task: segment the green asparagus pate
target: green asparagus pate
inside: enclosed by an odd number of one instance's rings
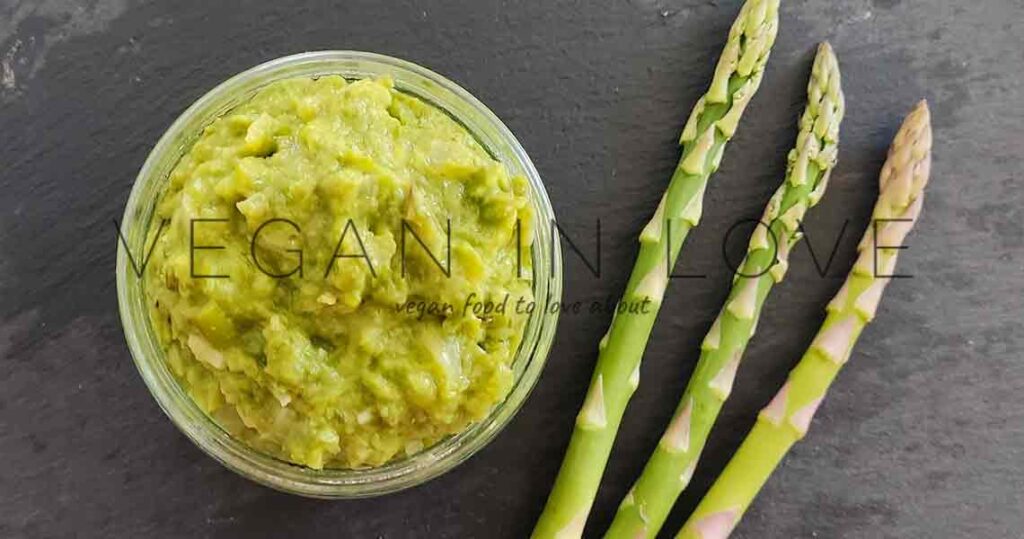
[[[532,299],[530,245],[534,223],[527,179],[509,174],[463,127],[440,110],[394,88],[388,79],[350,82],[338,76],[290,79],[273,83],[207,127],[172,171],[148,235],[155,245],[143,279],[152,325],[165,349],[167,365],[193,400],[230,432],[262,452],[315,469],[373,467],[415,453],[485,417],[511,388],[513,362],[529,315],[512,309],[469,309],[468,300],[498,304],[507,297]],[[414,304],[451,308],[411,309]]]

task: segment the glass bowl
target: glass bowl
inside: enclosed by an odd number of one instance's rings
[[[320,498],[348,498],[378,495],[416,486],[455,467],[491,441],[519,410],[540,376],[554,336],[559,310],[544,308],[561,300],[562,262],[558,242],[551,239],[553,211],[540,176],[516,138],[496,116],[468,92],[446,78],[410,62],[372,53],[348,51],[322,51],[287,56],[256,66],[223,82],[188,108],[162,136],[146,160],[135,181],[121,223],[124,241],[117,244],[116,274],[119,309],[126,340],[138,370],[160,407],[180,430],[210,456],[241,475],[281,491]],[[537,307],[530,316],[513,364],[514,380],[508,395],[481,421],[413,455],[376,468],[315,470],[267,455],[238,440],[200,410],[175,379],[165,362],[164,352],[150,324],[141,278],[137,278],[125,250],[125,242],[133,253],[142,253],[156,203],[166,185],[169,173],[207,125],[250,98],[258,89],[276,80],[295,77],[313,77],[337,74],[349,79],[389,76],[398,90],[413,95],[441,109],[464,126],[493,157],[503,163],[511,173],[525,176],[529,181],[537,222],[531,255],[533,259],[533,288]]]

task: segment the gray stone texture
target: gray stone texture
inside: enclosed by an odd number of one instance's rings
[[[656,206],[677,157],[676,137],[693,103],[705,87],[739,0],[502,1],[282,2],[0,0],[0,353],[0,537],[526,537],[543,506],[587,384],[608,316],[564,316],[544,377],[518,417],[491,445],[453,472],[418,488],[381,499],[326,503],[277,493],[234,475],[200,452],[163,416],[137,374],[126,349],[116,308],[113,269],[115,238],[109,221],[120,216],[135,174],[160,134],[189,103],[228,76],[273,57],[313,49],[357,49],[385,53],[421,63],[461,83],[495,111],[519,137],[541,171],[562,226],[590,253],[595,219],[602,219],[603,274],[597,279],[572,255],[567,258],[566,299],[590,301],[621,293],[637,248],[635,237]],[[1024,280],[1024,190],[1019,185],[1024,136],[1024,4],[1019,0],[784,0],[781,33],[763,84],[708,191],[704,224],[689,238],[678,272],[705,273],[707,278],[673,282],[644,360],[642,384],[626,416],[586,535],[599,536],[660,434],[697,360],[697,346],[727,292],[730,276],[722,256],[723,235],[737,218],[756,217],[783,175],[816,42],[829,39],[841,59],[848,105],[838,168],[825,201],[808,215],[809,241],[797,250],[789,276],[773,295],[695,479],[665,528],[677,530],[808,343],[867,223],[885,150],[902,117],[921,96],[931,101],[935,132],[935,161],[924,214],[899,267],[915,277],[895,283],[804,441],[785,460],[737,531],[738,538],[836,537],[1014,538],[1024,534],[1024,334],[1021,330]],[[826,278],[819,276],[806,244],[824,259],[849,220]],[[745,247],[738,238],[725,247],[736,258]]]

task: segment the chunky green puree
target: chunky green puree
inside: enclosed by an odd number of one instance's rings
[[[500,303],[505,297],[531,299],[529,244],[534,224],[526,179],[508,174],[461,125],[433,106],[395,90],[388,79],[351,82],[332,75],[318,79],[298,78],[273,83],[205,129],[171,174],[168,187],[159,202],[154,222],[168,221],[164,231],[151,226],[150,239],[156,242],[144,282],[153,326],[165,348],[170,369],[197,404],[229,430],[258,449],[313,468],[375,466],[414,453],[484,418],[511,388],[513,361],[528,315],[511,308],[502,310],[466,308],[467,300]],[[449,307],[412,309],[411,304]]]

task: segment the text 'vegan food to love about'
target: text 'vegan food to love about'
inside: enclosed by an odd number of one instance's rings
[[[144,283],[152,324],[164,348],[170,369],[195,402],[230,432],[260,450],[307,467],[357,468],[380,465],[416,452],[484,418],[505,395],[513,382],[512,365],[529,314],[512,309],[481,311],[466,307],[469,298],[499,303],[507,297],[532,299],[530,244],[534,222],[527,179],[509,174],[464,128],[439,109],[395,89],[388,79],[349,82],[337,75],[276,81],[207,127],[173,170],[156,210],[149,235],[155,246]],[[400,308],[413,302],[441,307],[426,313]]]

